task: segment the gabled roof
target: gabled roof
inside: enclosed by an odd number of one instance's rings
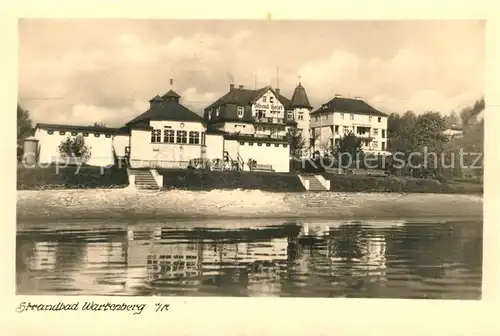
[[[146,124],[152,120],[184,121],[191,122],[203,122],[203,118],[194,112],[185,107],[176,101],[172,100],[158,104],[154,104],[145,112],[125,124],[128,126],[140,124]]]
[[[39,123],[35,125],[34,129],[41,129],[55,131],[65,131],[86,132],[109,133],[113,134],[118,133],[123,133],[124,131],[120,128],[103,127],[99,126],[95,127],[96,126],[73,125],[59,124],[55,124]]]
[[[158,95],[156,95],[156,96],[149,100],[149,102],[163,102],[164,100],[163,98]]]
[[[177,94],[177,93],[172,90],[170,90],[161,97],[163,98],[181,98],[181,96]]]
[[[377,110],[368,104],[364,101],[358,98],[334,97],[334,98],[317,110],[310,113],[313,114],[320,112],[332,112],[334,111],[351,113],[355,114],[359,114],[376,116],[387,117],[386,114]]]
[[[264,94],[269,90],[271,90],[278,100],[283,104],[285,108],[289,107],[290,102],[287,98],[277,93],[271,86],[267,86],[262,88],[254,90],[246,89],[235,88],[231,90],[213,103],[209,105],[206,109],[208,109],[222,105],[227,104],[243,105],[247,105],[251,104],[260,98]]]
[[[297,87],[295,89],[291,99],[290,106],[292,108],[305,108],[312,109],[312,107],[310,103],[304,87],[303,87],[300,82]]]

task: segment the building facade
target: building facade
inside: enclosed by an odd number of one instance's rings
[[[83,136],[86,144],[91,149],[91,156],[86,164],[98,166],[112,166],[117,158],[126,158],[132,168],[187,168],[191,161],[195,159],[210,161],[225,162],[231,169],[289,172],[290,149],[287,133],[290,128],[298,128],[309,145],[309,114],[311,108],[304,88],[300,83],[295,90],[291,101],[281,95],[279,89],[275,90],[269,86],[256,90],[249,90],[231,85],[228,93],[217,100],[205,109],[203,117],[182,105],[178,94],[171,90],[162,96],[156,96],[151,99],[149,109],[128,122],[122,128],[45,124],[38,124],[35,129],[35,138],[38,142],[36,155],[40,163],[54,163],[67,160],[59,154],[59,146],[65,139]]]
[[[387,125],[388,115],[377,110],[365,102],[360,98],[348,98],[337,95],[335,97],[311,113],[311,133],[314,140],[314,149],[323,153],[331,153],[339,142],[342,137],[352,132],[357,137],[361,139],[363,152],[367,153],[385,155],[391,154],[387,150]]]

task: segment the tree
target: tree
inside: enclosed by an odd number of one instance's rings
[[[61,143],[58,148],[60,154],[63,158],[76,160],[80,164],[86,163],[90,159],[91,155],[91,147],[85,144],[84,136],[79,135],[75,137],[68,137],[63,141]]]
[[[95,123],[91,126],[96,128],[100,128],[103,127],[101,128],[107,127],[105,126],[107,125],[102,122],[93,122]]]
[[[353,132],[349,132],[349,133],[340,138],[335,147],[335,152],[340,158],[341,163],[343,166],[347,166],[349,161],[349,164],[359,160],[362,153],[362,140],[356,136]]]
[[[18,155],[20,150],[22,153],[23,143],[25,138],[31,135],[32,129],[32,121],[30,118],[29,111],[25,110],[18,104],[17,107],[17,141]]]
[[[305,140],[303,136],[302,131],[297,128],[293,127],[288,129],[286,137],[289,143],[290,152],[290,156],[295,159],[299,159],[302,155],[302,150],[304,149],[306,141]]]

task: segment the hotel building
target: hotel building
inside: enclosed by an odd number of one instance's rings
[[[368,153],[386,155],[390,153],[387,150],[387,125],[388,115],[377,110],[358,97],[354,98],[348,98],[337,95],[332,99],[325,103],[318,109],[311,113],[311,133],[314,139],[314,149],[323,152],[331,152],[339,142],[340,138],[352,132],[362,140],[362,148],[363,152]]]

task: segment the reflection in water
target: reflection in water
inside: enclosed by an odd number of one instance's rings
[[[479,299],[480,295],[482,270],[482,223],[417,223],[355,222],[287,223],[280,225],[229,229],[200,227],[180,228],[166,224],[159,226],[124,225],[118,228],[96,229],[91,225],[86,229],[58,229],[56,224],[44,228],[18,229],[17,242],[17,289],[19,294],[193,295],[367,297],[440,298]]]

